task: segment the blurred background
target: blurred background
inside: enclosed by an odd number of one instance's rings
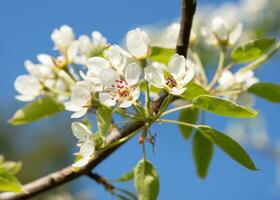
[[[23,126],[11,126],[7,121],[15,111],[24,105],[14,99],[16,93],[12,84],[18,75],[26,73],[22,63],[27,59],[35,60],[37,53],[44,53],[53,54],[53,44],[50,38],[52,30],[64,24],[72,26],[77,36],[84,33],[89,34],[94,30],[98,30],[112,43],[121,43],[127,31],[138,26],[143,27],[161,27],[177,21],[180,15],[180,0],[166,0],[150,0],[134,1],[129,0],[113,1],[105,0],[101,1],[87,0],[47,0],[43,1],[31,0],[1,0],[0,6],[0,154],[5,155],[6,160],[23,161],[23,168],[18,176],[22,183],[26,183],[63,167],[71,164],[74,158],[72,154],[77,151],[75,145],[76,141],[70,130],[70,113],[65,112],[51,118]],[[196,175],[191,149],[191,142],[183,140],[177,127],[172,125],[154,126],[151,130],[157,134],[157,139],[154,156],[149,148],[149,158],[155,164],[160,176],[160,200],[184,199],[247,200],[272,200],[280,199],[280,148],[279,105],[269,103],[260,99],[255,99],[255,108],[260,110],[260,118],[253,120],[234,120],[209,114],[206,117],[208,124],[231,135],[240,141],[253,159],[259,170],[255,172],[249,171],[234,162],[218,149],[215,149],[214,157],[206,180],[200,180]],[[274,36],[279,38],[280,28],[280,0],[251,0],[229,1],[213,0],[210,5],[208,0],[199,0],[196,20],[206,24],[216,15],[220,15],[231,21],[243,21],[246,34],[253,38],[264,36]],[[82,177],[77,180],[34,199],[60,199],[99,200],[116,199],[101,187],[87,177]],[[136,137],[122,147],[112,156],[94,170],[110,180],[118,178],[121,174],[130,170],[141,157],[141,150]],[[262,81],[280,83],[279,74],[280,53],[257,70],[256,76]],[[215,51],[202,50],[210,75],[212,63],[216,64]],[[133,191],[133,182],[117,186]]]

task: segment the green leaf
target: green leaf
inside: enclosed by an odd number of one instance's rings
[[[258,58],[268,51],[273,45],[275,43],[275,39],[273,38],[261,38],[263,39],[259,39],[247,42],[241,45],[234,49],[231,55],[231,56],[234,61],[239,63],[244,62],[248,62],[254,60]]]
[[[248,90],[249,92],[254,94],[269,101],[277,103],[280,103],[280,85],[272,83],[259,82],[251,86]]]
[[[6,172],[2,172],[1,174],[0,172],[0,191],[3,192],[22,192],[22,187],[20,183],[15,176],[11,174]]]
[[[58,102],[54,99],[46,96],[46,97],[41,98],[33,102],[28,104],[16,112],[10,120],[9,120],[11,124],[15,125],[19,125],[28,123],[48,117],[64,110],[64,105]]]
[[[226,135],[216,130],[211,127],[203,125],[199,125],[198,130],[199,132],[213,143],[219,147],[226,153],[234,160],[238,162],[238,163],[251,170],[257,170],[253,162],[249,156],[243,148],[235,141]]]
[[[137,191],[139,200],[156,200],[158,196],[159,190],[159,177],[154,166],[148,161],[143,159],[138,162],[138,163],[135,168],[134,173],[134,179],[135,187]]]
[[[8,162],[4,162],[3,164],[0,164],[0,173],[7,172],[11,173],[12,174],[16,174],[19,170],[20,172],[21,166],[22,168],[22,163],[20,162],[6,161]]]
[[[209,94],[204,88],[197,84],[193,82],[189,82],[186,86],[187,89],[185,91],[182,95],[182,97],[188,100],[191,100],[198,96],[202,95],[206,95]]]
[[[208,169],[212,158],[213,152],[213,145],[211,141],[201,134],[201,133],[197,131],[194,136],[193,139],[193,155],[195,162],[196,166],[196,170],[197,174],[200,178],[205,178],[207,175]]]
[[[189,109],[185,109],[180,113],[178,121],[187,122],[187,123],[196,124],[198,117],[198,109],[194,108],[187,108]],[[179,125],[180,131],[184,139],[188,139],[190,136],[192,132],[193,128],[192,127],[182,126],[184,125]]]
[[[258,112],[251,108],[244,106],[239,105],[232,101],[227,99],[208,95],[203,95],[195,98],[192,103],[196,107],[219,115],[231,117],[236,118],[252,118],[257,116]]]
[[[124,182],[132,180],[134,177],[134,169],[130,171],[125,173],[115,181],[121,182]]]
[[[108,132],[111,124],[111,117],[112,109],[106,108],[108,107],[100,106],[102,107],[98,107],[97,110],[96,114],[97,116],[97,123],[99,131],[101,137],[105,140],[107,132]]]
[[[154,61],[160,62],[166,64],[168,64],[169,61],[172,55],[173,56],[175,53],[175,49],[171,49],[158,47],[152,47],[152,52],[150,56],[150,59]]]

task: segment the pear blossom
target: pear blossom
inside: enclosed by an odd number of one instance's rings
[[[184,57],[177,54],[174,54],[171,58],[169,62],[167,67],[164,67],[160,65],[155,66],[151,65],[145,68],[144,70],[145,74],[145,78],[149,83],[158,88],[163,88],[173,95],[179,95],[183,93],[187,88],[185,87],[187,83],[191,81],[195,74],[195,69],[194,71],[195,65],[189,60],[184,58]]]
[[[51,39],[52,39],[55,45],[55,48],[63,52],[70,46],[75,39],[75,35],[72,28],[71,27],[67,25],[64,25],[59,28],[60,29],[55,29],[51,35]]]
[[[148,34],[144,31],[139,28],[136,28],[136,29],[129,31],[126,36],[126,45],[128,50],[135,58],[140,59],[146,58],[149,55],[150,51],[150,40]]]
[[[111,68],[107,68],[102,70],[100,74],[102,84],[106,87],[103,91],[99,93],[99,99],[101,103],[107,106],[111,107],[116,105],[120,107],[125,108],[129,107],[139,98],[140,94],[140,89],[138,85],[139,80],[141,75],[141,69],[139,65],[135,63],[132,63],[127,66],[125,70],[124,75],[120,75],[118,72]]]
[[[94,91],[94,87],[89,83],[85,81],[79,81],[73,86],[72,90],[71,99],[67,102],[65,102],[65,108],[66,110],[74,112],[75,113],[71,115],[71,118],[79,118],[85,115],[90,107],[91,107],[92,95],[92,94]]]
[[[202,27],[201,30],[201,35],[204,36],[205,40],[206,43],[212,46],[216,46],[223,45],[221,46],[230,45],[234,45],[240,37],[242,32],[243,27],[242,23],[238,23],[235,27],[230,27],[229,23],[219,16],[216,16],[212,21],[211,28],[206,27]]]
[[[83,124],[79,122],[73,122],[71,126],[73,134],[78,140],[79,141],[78,146],[80,147],[80,151],[76,155],[80,156],[81,158],[72,165],[74,167],[81,167],[85,166],[89,162],[91,158],[94,154],[95,150],[95,143],[93,137],[94,136],[93,134],[88,127]]]

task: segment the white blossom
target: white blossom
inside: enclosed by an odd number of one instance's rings
[[[78,145],[80,148],[79,154],[78,152],[77,155],[81,157],[81,158],[72,165],[74,167],[81,167],[85,166],[89,162],[95,151],[95,144],[93,138],[94,135],[93,134],[89,129],[88,127],[83,124],[79,122],[73,122],[71,126],[72,127],[72,131],[74,135],[78,140],[79,141]]]
[[[71,27],[67,25],[64,25],[59,28],[60,29],[55,29],[51,35],[51,39],[52,39],[55,45],[55,48],[63,52],[70,46],[75,39],[75,35],[72,28]]]
[[[136,28],[136,29],[129,31],[126,36],[126,45],[128,50],[135,58],[140,59],[146,58],[148,56],[150,49],[150,40],[148,34],[144,31],[139,28]]]
[[[238,23],[235,27],[230,27],[229,23],[219,16],[216,16],[212,21],[211,28],[205,27],[201,27],[201,32],[202,36],[204,36],[206,43],[213,46],[217,46],[222,45],[222,46],[227,45],[234,45],[237,41],[241,35],[243,27],[242,23]]]
[[[124,108],[130,107],[140,96],[140,89],[137,83],[139,81],[141,74],[141,69],[139,65],[135,63],[132,63],[127,66],[125,70],[124,75],[120,75],[118,72],[111,68],[107,68],[102,70],[100,74],[102,84],[106,87],[105,90],[99,93],[99,99],[101,103],[107,106],[118,106]]]
[[[165,89],[170,93],[175,95],[179,95],[183,93],[187,88],[186,89],[186,84],[191,81],[194,76],[195,72],[194,70],[195,66],[190,60],[184,58],[184,57],[177,54],[174,54],[171,58],[169,62],[167,67],[150,65],[144,69],[145,73],[145,78],[149,83],[158,88],[163,88]]]
[[[66,102],[65,104],[65,108],[66,110],[74,112],[75,113],[71,115],[71,118],[79,118],[85,115],[90,107],[91,105],[92,97],[92,93],[94,90],[93,86],[87,82],[85,81],[79,81],[73,86],[72,91],[71,97],[70,101]]]

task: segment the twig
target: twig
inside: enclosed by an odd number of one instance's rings
[[[102,185],[107,191],[112,192],[115,188],[108,180],[99,175],[100,174],[90,172],[88,175],[88,177],[90,177],[92,179],[97,183]]]
[[[76,171],[71,165],[63,169],[36,180],[23,186],[25,193],[4,193],[0,194],[0,200],[25,200],[35,196],[49,190],[57,187],[75,179],[83,175],[87,175],[99,164],[109,156],[123,144],[122,143],[112,148],[102,151],[96,154],[92,160],[84,167]],[[178,54],[186,56],[189,42],[189,38],[192,24],[193,16],[195,12],[196,5],[195,0],[182,0],[182,11],[181,24],[179,38],[178,38],[176,51]],[[126,124],[120,131],[120,134],[114,138],[111,142],[114,142],[122,138],[139,129],[146,124],[143,122],[134,122]],[[152,113],[157,113],[162,103],[167,96],[166,92],[156,101],[151,103],[151,109]]]

